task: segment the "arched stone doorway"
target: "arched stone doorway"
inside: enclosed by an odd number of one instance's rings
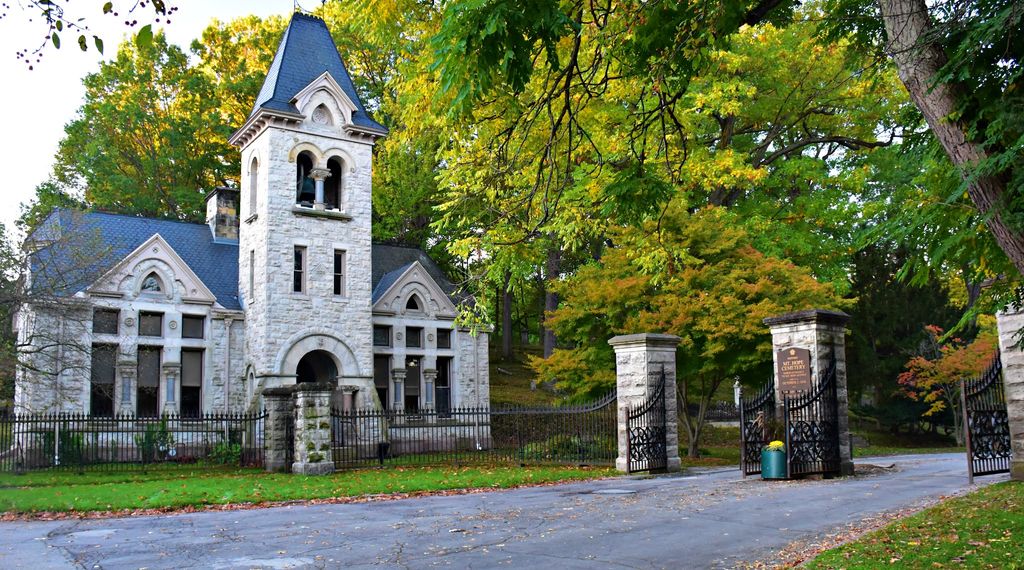
[[[334,359],[331,354],[323,350],[314,350],[305,354],[299,361],[296,368],[297,383],[312,382],[328,382],[335,383],[338,375],[338,369]]]

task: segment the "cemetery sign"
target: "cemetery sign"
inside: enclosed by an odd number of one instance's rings
[[[777,351],[777,376],[780,392],[809,392],[811,388],[810,351],[806,349],[796,348],[787,348]]]

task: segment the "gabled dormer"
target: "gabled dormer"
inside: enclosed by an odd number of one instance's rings
[[[128,299],[148,299],[160,302],[186,303],[208,305],[216,305],[216,297],[188,265],[160,234],[155,234],[94,282],[86,291],[90,296]]]

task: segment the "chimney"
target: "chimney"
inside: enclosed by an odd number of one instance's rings
[[[222,187],[217,187],[206,196],[206,221],[215,239],[238,240],[239,222],[238,218],[240,195],[238,188]]]

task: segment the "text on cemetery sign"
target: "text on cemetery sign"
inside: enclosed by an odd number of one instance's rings
[[[777,376],[780,392],[806,392],[811,391],[810,351],[806,349],[788,348],[777,351]]]

